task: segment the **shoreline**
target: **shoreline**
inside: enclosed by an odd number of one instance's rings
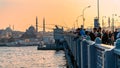
[[[34,46],[39,46],[37,45],[0,45],[0,47],[23,47]]]

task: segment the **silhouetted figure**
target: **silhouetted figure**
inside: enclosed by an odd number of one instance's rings
[[[118,34],[117,32],[117,38],[116,36],[117,39],[120,38],[120,31]]]
[[[111,45],[112,43],[112,33],[113,32],[109,31],[108,38],[108,44]]]
[[[83,25],[81,25],[80,34],[81,36],[85,36],[86,34],[85,35],[85,30],[83,29]]]
[[[80,32],[80,28],[77,28],[74,34],[78,35],[72,40],[74,41],[78,39],[80,35],[81,36],[82,35],[78,32]]]
[[[93,28],[93,32],[90,32],[90,37],[93,42],[97,36],[97,29],[95,28]]]
[[[118,31],[119,30],[115,29],[114,35],[114,39],[116,42],[117,37]]]
[[[99,27],[97,33],[98,31],[97,36],[97,37],[102,38],[101,27]]]
[[[91,40],[94,41],[96,37],[95,36],[93,32],[90,32],[89,37],[90,35]]]
[[[109,43],[108,42],[109,35],[107,34],[109,34],[107,30],[103,35],[102,39],[102,43],[105,44]]]

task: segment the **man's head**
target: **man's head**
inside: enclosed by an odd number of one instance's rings
[[[84,28],[82,24],[81,26],[82,30]]]
[[[97,28],[93,28],[93,31],[96,32],[97,30]]]
[[[116,30],[115,28],[115,32],[118,32],[117,28]]]

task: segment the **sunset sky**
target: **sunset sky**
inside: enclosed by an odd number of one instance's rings
[[[46,20],[46,24],[53,24],[60,25],[72,28],[74,23],[76,24],[76,20],[77,16],[82,15],[82,10],[89,5],[91,6],[91,7],[85,10],[85,19],[86,19],[85,23],[85,27],[89,27],[93,25],[94,17],[98,16],[97,15],[97,0],[0,0],[0,29],[4,29],[10,25],[12,26],[14,25],[15,30],[25,31],[28,27],[32,25],[35,26],[35,19],[37,15],[38,17],[39,26],[42,27],[42,21],[44,16]],[[100,0],[100,23],[102,19],[102,16],[108,16],[112,17],[112,14],[117,14],[119,17],[120,13],[120,0]],[[82,23],[82,17],[80,17],[78,21],[80,26]],[[45,26],[48,27],[52,28],[55,26],[47,25]],[[120,18],[116,18],[118,17],[115,18],[119,20],[117,21],[120,21]],[[42,28],[39,28],[39,30],[42,30]],[[107,22],[107,19],[104,20]]]

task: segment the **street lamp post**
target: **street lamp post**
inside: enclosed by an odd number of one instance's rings
[[[99,22],[99,0],[97,0],[97,6],[98,18],[98,24]]]
[[[117,14],[112,14],[112,30],[114,33],[114,16],[117,16]]]
[[[86,9],[91,7],[92,6],[88,6],[84,8],[83,11],[83,27],[84,29],[84,24],[85,20],[84,16],[84,12]]]
[[[76,18],[77,28],[78,26],[78,18],[84,15],[81,15]]]

